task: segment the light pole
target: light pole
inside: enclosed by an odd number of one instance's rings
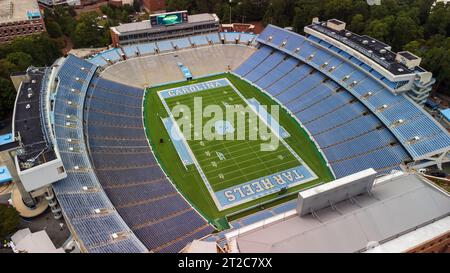
[[[229,0],[229,5],[230,9],[229,14],[229,22],[231,25],[231,16],[232,8],[231,3],[232,5],[232,0]]]

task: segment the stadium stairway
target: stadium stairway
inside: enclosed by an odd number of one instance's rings
[[[170,182],[162,171],[147,142],[142,117],[142,108],[143,90],[103,79],[95,75],[92,81],[88,92],[84,114],[86,122],[85,130],[88,140],[88,145],[94,169],[103,188],[118,212],[131,229],[149,250],[153,252],[178,252],[192,240],[201,238],[214,230],[181,195]]]
[[[271,48],[282,52],[307,64],[325,75],[347,90],[375,115],[395,136],[413,160],[418,161],[439,154],[447,152],[450,146],[450,136],[446,130],[423,109],[404,94],[396,95],[392,91],[395,86],[401,86],[405,82],[393,83],[388,81],[362,61],[339,48],[311,35],[306,37],[275,26],[269,25],[257,38],[258,42]],[[398,125],[399,120],[403,121]]]
[[[148,144],[143,126],[142,107],[143,90],[99,78],[96,72],[97,66],[69,54],[58,71],[58,87],[55,104],[54,117],[56,140],[68,177],[54,184],[55,193],[62,208],[65,218],[81,244],[84,252],[178,252],[193,240],[201,238],[215,230],[181,195],[166,177],[157,162]]]
[[[285,107],[308,131],[316,144],[327,160],[337,178],[372,167],[377,170],[388,172],[390,168],[395,169],[410,158],[404,148],[398,144],[394,136],[367,108],[336,82],[307,64],[299,64],[299,60],[292,57],[280,51],[261,45],[260,49],[256,52],[237,69],[235,73],[256,85]],[[308,54],[320,55],[319,50],[308,45]],[[379,132],[370,132],[381,125]],[[368,77],[360,77],[361,83]],[[329,56],[323,56],[323,60],[328,60]],[[351,70],[346,69],[344,75]],[[280,71],[285,71],[281,76]]]

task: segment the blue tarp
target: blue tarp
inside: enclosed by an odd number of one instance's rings
[[[450,108],[446,108],[448,109],[440,110],[440,112],[445,119],[450,122]]]
[[[0,166],[0,184],[6,183],[12,181],[12,177],[7,167],[5,166]]]
[[[0,135],[0,145],[1,145],[13,142],[14,138],[13,140],[12,133],[8,133],[10,134]]]
[[[27,15],[28,19],[36,19],[41,18],[41,15],[39,11],[27,11]]]

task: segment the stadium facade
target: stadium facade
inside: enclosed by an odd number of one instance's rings
[[[342,178],[350,184],[355,173],[371,171],[370,181],[396,179],[392,182],[364,188],[365,192],[347,188],[348,195],[334,197],[331,208],[344,216],[355,213],[360,194],[367,194],[368,201],[362,206],[381,206],[385,197],[395,196],[398,212],[407,205],[422,210],[423,199],[413,193],[416,186],[423,196],[439,196],[440,201],[428,209],[427,218],[409,214],[403,215],[401,226],[391,232],[372,234],[373,241],[382,241],[448,215],[449,196],[410,172],[422,166],[439,165],[449,160],[450,136],[420,105],[428,95],[433,82],[432,74],[419,67],[421,59],[407,52],[393,53],[388,46],[367,36],[360,36],[345,30],[345,23],[333,19],[326,22],[315,21],[305,28],[306,37],[269,24],[259,36],[243,33],[218,33],[212,29],[204,33],[183,33],[175,39],[170,33],[154,40],[145,37],[130,44],[116,43],[117,47],[100,53],[86,60],[70,55],[57,61],[49,68],[28,71],[40,75],[35,95],[39,97],[33,116],[39,125],[35,136],[14,132],[24,148],[28,145],[24,138],[31,137],[33,142],[44,139],[46,143],[37,154],[36,160],[49,153],[62,163],[65,177],[50,185],[40,187],[46,189],[50,200],[54,191],[58,204],[77,244],[83,252],[179,252],[193,240],[218,241],[220,247],[235,251],[240,244],[242,251],[314,251],[319,249],[272,248],[252,249],[252,241],[245,236],[234,240],[224,232],[211,235],[215,228],[199,209],[171,181],[148,142],[144,126],[143,103],[145,86],[184,80],[177,63],[184,50],[200,58],[188,65],[194,78],[217,72],[230,72],[257,87],[284,107],[308,134],[337,180],[329,183],[336,186]],[[275,208],[270,208],[231,223],[231,228],[235,230],[276,215],[290,216],[299,226],[303,226],[292,212],[298,204],[292,201]],[[348,247],[338,246],[319,250],[338,251],[361,251],[368,244],[363,239]],[[23,107],[19,91],[14,122],[20,122],[19,116],[28,109]],[[341,211],[334,205],[346,200],[353,202],[355,207]],[[307,216],[320,220],[320,207],[307,211]],[[348,220],[340,238],[357,224]],[[286,221],[273,226],[274,232],[283,232]],[[382,216],[366,220],[380,223],[390,222]],[[253,53],[243,60],[241,52],[249,48]],[[384,194],[382,198],[369,199],[379,190]],[[263,238],[269,240],[272,233],[263,229]],[[389,214],[389,208],[385,206],[376,212]],[[214,57],[225,62],[218,64],[210,61]],[[166,70],[168,61],[175,70]],[[399,196],[410,196],[406,203]],[[21,177],[23,183],[28,186],[27,180]],[[282,244],[273,240],[272,245]]]
[[[188,15],[187,11],[178,11],[175,12],[151,15],[149,20],[145,20],[140,22],[124,24],[111,28],[112,44],[115,46],[139,43],[151,42],[159,40],[165,40],[173,38],[188,36],[214,32],[218,32],[220,27],[218,18],[216,14],[208,14],[208,13],[192,15]],[[175,21],[168,20],[173,17]]]

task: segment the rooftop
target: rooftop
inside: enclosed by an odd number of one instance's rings
[[[5,166],[0,166],[0,184],[1,184],[12,181],[12,177],[7,167]]]
[[[448,121],[450,121],[450,108],[445,108],[447,109],[440,110],[440,112],[444,118]]]
[[[19,147],[19,145],[18,141],[15,140],[11,132],[7,134],[3,135],[0,135],[0,152],[2,152],[15,149]]]
[[[414,230],[446,217],[450,216],[450,196],[415,174],[407,174],[392,177],[388,179],[384,178],[377,179],[370,194],[363,194],[348,200],[343,201],[315,212],[315,216],[309,214],[301,217],[295,214],[281,221],[252,230],[237,237],[237,245],[240,252],[353,252],[364,251],[368,246],[382,244]]]
[[[13,136],[12,138],[12,133],[7,133],[9,134],[1,135],[0,136],[0,145],[2,145],[10,143],[14,141]]]
[[[203,13],[204,14],[188,15],[188,22],[175,25],[165,26],[151,26],[150,20],[146,20],[138,22],[124,24],[114,27],[114,29],[121,33],[135,32],[139,31],[152,29],[152,31],[165,30],[168,28],[176,28],[180,26],[180,25],[185,26],[187,25],[211,21],[218,21],[218,17],[215,14]]]
[[[62,248],[56,248],[45,230],[38,231],[33,233],[28,228],[17,231],[11,238],[14,244],[13,250],[17,253],[66,253]]]
[[[327,26],[327,22],[320,22],[307,26],[307,27],[326,35],[356,50],[373,60],[393,74],[396,75],[402,75],[411,74],[415,72],[424,72],[423,68],[417,67],[412,70],[400,63],[396,61],[396,53],[392,52],[390,46],[378,40],[366,35],[359,35],[345,29],[337,30],[331,28]],[[334,23],[334,18],[328,21]]]
[[[14,132],[19,134],[23,149],[17,150],[17,157],[22,170],[56,159],[56,155],[52,148],[48,144],[41,125],[40,110],[40,99],[41,85],[44,74],[43,69],[37,69],[33,70],[29,70],[28,74],[30,78],[29,81],[22,82],[20,89],[19,88],[15,109],[14,122]]]
[[[417,60],[418,58],[418,57],[414,55],[409,52],[405,51],[404,51],[397,53],[409,60]]]
[[[5,23],[17,21],[29,20],[36,17],[41,17],[37,0],[0,0],[0,23]]]

